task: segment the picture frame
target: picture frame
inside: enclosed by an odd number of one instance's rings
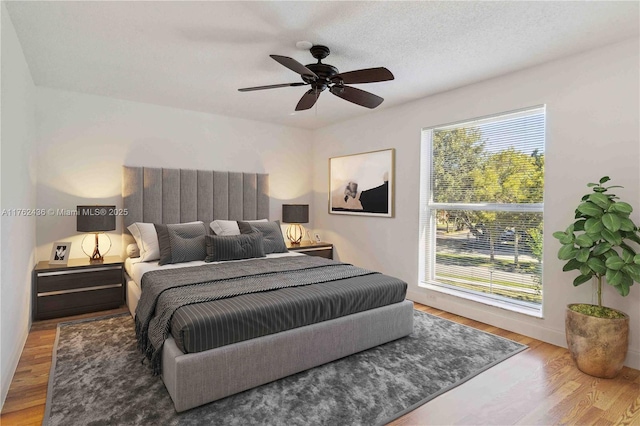
[[[330,214],[385,217],[390,218],[394,217],[395,183],[395,148],[380,150],[329,158],[329,194],[328,209]]]
[[[67,265],[70,256],[71,242],[54,242],[53,244],[49,262],[49,264],[56,265]]]

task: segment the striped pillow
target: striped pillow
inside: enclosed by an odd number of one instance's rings
[[[261,233],[257,232],[248,234],[224,236],[212,235],[205,236],[206,248],[206,254],[205,262],[223,261],[265,257],[263,237]]]

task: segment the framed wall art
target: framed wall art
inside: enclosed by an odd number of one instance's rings
[[[393,217],[394,211],[395,149],[383,150],[330,158],[329,162],[329,214],[335,214],[373,216],[384,217]]]

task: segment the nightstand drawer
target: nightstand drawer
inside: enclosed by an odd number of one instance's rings
[[[122,293],[123,295],[122,283],[108,285],[104,287],[96,287],[92,289],[86,289],[62,293],[51,292],[38,295],[36,303],[39,314],[37,319],[45,319],[78,314],[118,307],[122,302]]]
[[[303,253],[306,255],[313,256],[321,257],[329,259],[333,259],[333,249],[331,248],[318,248],[314,249],[310,249],[298,250],[298,252]]]
[[[99,267],[91,269],[83,269],[61,272],[57,272],[39,273],[37,280],[37,294],[93,287],[98,287],[113,284],[122,284],[122,268],[118,266],[112,267]]]
[[[321,257],[329,259],[333,259],[333,244],[329,243],[322,242],[318,243],[313,243],[305,241],[298,244],[286,244],[289,251],[301,253],[306,255],[313,256]]]

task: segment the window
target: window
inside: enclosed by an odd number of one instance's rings
[[[542,299],[542,240],[545,126],[545,108],[542,106],[456,124],[422,129],[420,223],[420,279],[423,286],[506,308],[540,316]]]

